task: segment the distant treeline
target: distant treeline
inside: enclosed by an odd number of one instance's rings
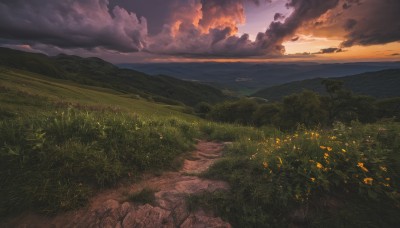
[[[201,103],[197,105],[195,111],[201,116],[216,121],[258,126],[269,125],[288,130],[296,128],[300,123],[309,128],[320,126],[321,127],[331,126],[334,122],[339,121],[345,123],[349,123],[352,121],[358,121],[362,123],[370,123],[385,118],[391,118],[396,121],[400,121],[400,97],[377,100],[373,97],[355,94],[351,91],[344,88],[342,81],[325,79],[322,83],[324,85],[327,95],[321,95],[313,91],[307,90],[284,97],[283,102],[268,102],[261,99],[249,98],[245,98],[235,101],[228,101],[212,106],[206,103]]]

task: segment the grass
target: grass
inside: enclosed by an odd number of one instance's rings
[[[225,180],[231,185],[231,193],[219,192],[192,197],[192,205],[200,205],[213,210],[237,227],[282,226],[294,225],[298,226],[325,227],[352,226],[385,227],[393,227],[400,222],[399,217],[394,215],[400,211],[399,198],[399,155],[400,125],[392,123],[388,124],[361,125],[356,123],[350,128],[338,123],[333,130],[324,130],[312,131],[301,129],[297,132],[292,134],[272,135],[261,140],[256,140],[243,138],[231,145],[227,153],[227,157],[216,164],[206,173],[204,177]]]
[[[0,195],[0,217],[31,211],[48,214],[52,214],[84,206],[97,190],[111,187],[124,180],[134,181],[145,172],[160,173],[165,170],[173,170],[178,168],[184,153],[191,150],[196,138],[233,142],[225,152],[225,158],[213,166],[203,177],[225,180],[231,185],[231,192],[223,191],[188,197],[188,203],[191,210],[201,207],[211,209],[236,227],[283,227],[287,226],[332,227],[395,227],[400,221],[397,215],[400,210],[399,198],[400,156],[400,127],[399,123],[383,122],[366,125],[353,122],[351,127],[338,123],[331,129],[310,130],[302,128],[293,133],[285,133],[270,127],[257,128],[203,121],[192,115],[185,107],[148,102],[135,95],[122,93],[114,90],[83,85],[18,70],[3,68],[0,72]],[[148,188],[127,198],[135,202],[149,203],[154,201],[154,192]]]
[[[193,120],[195,117],[182,112],[182,107],[160,104],[149,102],[136,96],[129,96],[114,90],[97,87],[82,85],[59,79],[49,78],[44,76],[29,72],[6,68],[0,71],[0,101],[3,112],[7,111],[11,113],[22,115],[33,112],[41,113],[44,110],[52,110],[58,106],[64,107],[78,105],[82,107],[95,107],[98,109],[107,109],[111,108],[126,112],[132,112],[143,115],[157,117],[162,116],[169,117],[174,116],[183,119]]]
[[[197,132],[190,130],[191,123],[174,119],[144,119],[136,115],[92,112],[69,109],[64,111],[58,111],[50,115],[41,115],[0,121],[0,173],[2,186],[0,190],[0,214],[4,215],[29,209],[49,213],[75,208],[83,205],[96,189],[114,185],[123,178],[127,178],[131,175],[138,175],[144,172],[176,168],[175,160],[177,156],[191,149]]]

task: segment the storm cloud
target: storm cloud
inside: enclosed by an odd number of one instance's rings
[[[340,0],[339,7],[335,7],[319,18],[310,22],[312,22],[302,28],[302,32],[322,37],[340,37],[343,41],[341,45],[343,47],[350,47],[356,45],[368,46],[378,44],[384,44],[397,41],[400,41],[400,22],[399,18],[400,12],[400,1],[396,0]]]
[[[238,35],[239,27],[246,23],[246,4],[259,5],[263,3],[273,2],[277,0],[149,0],[143,1],[119,0],[65,0],[61,1],[47,0],[0,0],[0,45],[27,45],[38,48],[49,53],[66,50],[77,50],[81,53],[85,50],[99,52],[103,50],[127,53],[141,52],[146,54],[213,58],[259,57],[267,57],[282,56],[285,52],[284,41],[297,41],[300,34],[309,34],[324,37],[332,36],[343,40],[341,47],[322,49],[319,54],[340,52],[342,48],[357,45],[365,45],[382,44],[400,40],[400,0],[279,0],[286,2],[286,7],[291,10],[291,14],[283,16],[282,12],[273,12],[274,20],[268,25],[266,30],[259,32],[252,41],[247,33]]]
[[[132,52],[139,51],[144,45],[144,39],[147,33],[147,23],[145,18],[138,18],[134,13],[129,13],[124,9],[117,6],[110,10],[108,4],[108,0],[88,0],[84,1],[70,0],[57,1],[41,0],[32,0],[30,1],[18,0],[9,1],[3,0],[0,3],[0,38],[6,39],[19,40],[31,44],[42,43],[64,48],[89,48],[102,47],[123,52]]]
[[[345,36],[345,40],[341,46],[348,47],[355,45],[365,45],[363,46],[378,44],[383,44],[400,40],[400,0],[382,0],[378,1],[374,0],[364,0],[359,5],[351,7],[352,11],[347,13],[354,17],[357,22],[349,31]]]

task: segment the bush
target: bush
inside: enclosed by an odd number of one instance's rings
[[[382,224],[387,227],[391,227],[400,222],[398,216],[390,217],[382,223],[381,218],[398,213],[399,187],[399,179],[398,166],[400,162],[398,154],[400,126],[391,129],[377,125],[356,125],[350,128],[342,124],[335,124],[335,130],[329,131],[320,131],[298,130],[296,134],[278,135],[261,140],[241,140],[229,147],[227,153],[228,157],[214,165],[205,176],[211,178],[216,178],[228,181],[231,186],[231,192],[206,195],[196,199],[215,210],[234,225],[239,227],[278,226],[288,226],[288,224],[329,226],[330,220],[325,216],[337,218],[336,224],[346,224],[350,222],[366,220],[371,224]],[[356,215],[352,215],[350,211],[356,206],[363,209]],[[368,214],[374,214],[375,221],[368,220]],[[343,216],[346,211],[350,214]]]

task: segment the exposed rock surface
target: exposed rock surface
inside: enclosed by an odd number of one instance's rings
[[[126,228],[133,227],[137,228],[176,227],[182,227],[186,228],[193,227],[231,227],[231,225],[220,218],[215,217],[202,211],[188,212],[185,198],[190,194],[199,194],[205,191],[211,192],[219,189],[223,189],[227,190],[229,187],[226,182],[203,179],[189,174],[197,174],[206,171],[221,155],[221,151],[225,145],[221,143],[200,141],[198,142],[196,150],[192,154],[191,158],[184,161],[184,165],[181,171],[163,173],[161,176],[148,178],[140,182],[127,187],[106,191],[93,198],[87,208],[72,212],[65,213],[52,218],[29,214],[20,216],[9,221],[5,224],[0,224],[1,227],[42,227],[85,227]],[[132,193],[139,192],[145,188],[151,189],[155,191],[155,201],[154,205],[147,204],[141,205],[130,202],[126,202],[126,195]]]

